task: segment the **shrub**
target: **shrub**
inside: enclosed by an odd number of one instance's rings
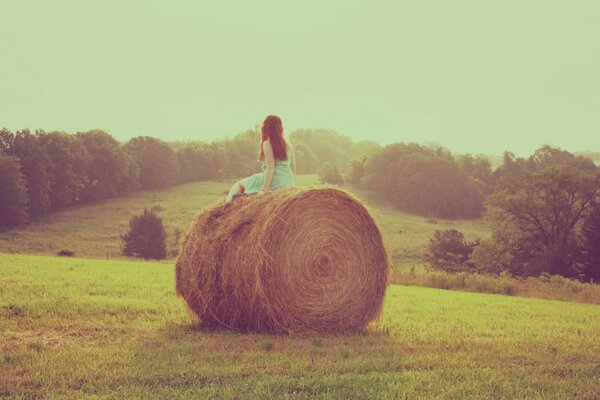
[[[182,228],[180,227],[175,227],[173,230],[173,234],[174,242],[175,246],[179,246],[180,240],[184,232]]]
[[[121,236],[123,244],[122,251],[122,255],[140,257],[146,259],[154,259],[158,260],[166,258],[166,233],[161,219],[152,212],[145,209],[143,214],[131,218],[129,224],[130,229],[129,232]]]
[[[160,203],[156,203],[151,207],[151,211],[156,212],[164,211],[165,209]]]
[[[444,231],[436,230],[430,241],[428,248],[428,253],[425,258],[433,267],[447,271],[455,271],[474,270],[473,264],[468,261],[477,243],[467,243],[462,233],[454,229]]]
[[[73,257],[75,256],[75,252],[71,250],[65,249],[61,249],[57,254],[58,256],[65,257]]]
[[[318,172],[321,183],[327,184],[340,185],[344,183],[343,177],[341,175],[338,169],[333,165],[327,161],[321,167]]]
[[[600,304],[600,285],[589,283],[584,283],[557,275],[552,275],[544,273],[538,277],[516,278],[505,272],[495,275],[489,275],[467,272],[424,271],[417,273],[409,271],[403,272],[393,269],[390,282],[397,284],[421,286],[450,290],[456,290],[485,293],[522,296]]]

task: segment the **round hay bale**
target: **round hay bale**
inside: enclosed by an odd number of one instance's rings
[[[204,325],[211,327],[221,326],[243,331],[292,333],[353,331],[361,329],[380,314],[387,285],[388,259],[378,227],[364,206],[344,191],[333,188],[308,189],[286,188],[268,192],[262,195],[242,196],[229,203],[219,205],[202,213],[186,238],[176,262],[176,289]]]

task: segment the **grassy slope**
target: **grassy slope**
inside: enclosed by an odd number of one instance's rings
[[[175,296],[172,264],[0,255],[0,396],[42,395],[73,398],[98,395],[103,397],[178,398],[267,398],[271,397],[312,398],[510,398],[597,399],[600,394],[600,307],[593,305],[399,286],[389,288],[383,317],[363,334],[300,337],[237,334],[232,332],[206,332],[198,330],[182,301]]]
[[[50,215],[36,222],[24,227],[0,233],[0,252],[54,255],[61,249],[74,250],[79,257],[106,258],[107,252],[110,258],[120,257],[120,235],[126,231],[129,218],[147,207],[158,205],[164,210],[158,212],[163,219],[168,234],[169,247],[175,248],[173,241],[173,228],[180,227],[186,231],[200,211],[216,203],[225,196],[221,194],[228,189],[230,182],[199,182],[172,187],[160,192],[139,192],[127,197],[109,200],[92,205],[77,207]],[[390,256],[397,265],[409,265],[418,264],[429,239],[435,230],[454,228],[462,230],[469,239],[488,235],[488,230],[483,220],[465,221],[432,221],[426,218],[396,211],[391,207],[361,191],[355,191],[356,195],[367,202],[374,217],[382,229]],[[312,186],[318,183],[316,176],[299,176],[299,185]]]

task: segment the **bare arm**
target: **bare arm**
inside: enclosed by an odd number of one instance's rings
[[[263,144],[263,149],[265,157],[266,169],[264,173],[264,181],[262,191],[264,192],[269,191],[271,184],[273,176],[274,170],[274,156],[272,147],[268,139]]]
[[[294,149],[292,144],[288,142],[289,146],[291,161],[291,169],[293,173],[295,179],[297,173],[296,170],[296,159]]]

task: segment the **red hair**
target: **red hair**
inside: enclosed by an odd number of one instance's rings
[[[260,150],[259,161],[263,162],[265,157],[264,152],[263,145],[266,140],[270,140],[269,141],[273,150],[274,158],[277,160],[287,160],[287,149],[285,141],[283,137],[283,129],[280,117],[273,115],[268,115],[264,121],[262,127],[262,140]]]

